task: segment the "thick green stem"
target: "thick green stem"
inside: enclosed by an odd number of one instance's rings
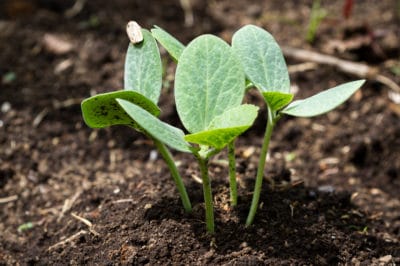
[[[259,160],[254,191],[251,205],[249,213],[246,222],[246,226],[250,226],[253,222],[256,213],[258,208],[259,200],[261,192],[263,179],[264,171],[269,144],[274,126],[276,122],[275,115],[268,106],[268,120],[265,133],[262,147]]]
[[[231,205],[233,206],[237,206],[237,190],[236,173],[236,169],[235,150],[234,141],[233,141],[228,144],[228,152],[229,168],[229,172],[230,192],[230,197]]]
[[[154,142],[160,153],[164,159],[169,168],[170,172],[179,192],[184,208],[186,212],[191,212],[192,210],[192,206],[185,187],[181,177],[178,171],[175,163],[173,159],[171,154],[165,145],[161,142],[155,139],[154,138]]]
[[[214,222],[213,201],[212,195],[211,184],[209,177],[208,170],[208,159],[204,158],[199,155],[196,155],[197,161],[198,159],[200,169],[203,186],[203,193],[205,205],[206,219],[206,227],[208,232],[212,234],[214,233],[215,229]]]

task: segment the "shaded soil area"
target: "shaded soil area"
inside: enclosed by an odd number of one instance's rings
[[[260,25],[272,33],[280,44],[326,53],[345,59],[369,64],[398,84],[400,80],[399,1],[355,1],[350,19],[344,20],[342,13],[343,3],[338,1],[322,4],[328,15],[319,26],[314,44],[306,43],[305,37],[312,1],[192,1],[194,25],[185,25],[185,13],[179,1],[78,1],[84,6],[74,6],[75,1],[7,0],[0,3],[0,233],[0,265],[93,265],[191,264],[260,265],[394,265],[400,263],[400,117],[399,94],[371,79],[349,101],[330,113],[313,119],[296,119],[285,117],[278,123],[272,140],[260,205],[254,225],[246,229],[244,225],[251,199],[258,157],[265,125],[263,101],[256,91],[251,91],[244,100],[262,107],[257,123],[238,140],[236,149],[239,190],[239,205],[234,209],[229,206],[228,178],[226,152],[214,157],[210,163],[216,218],[216,235],[206,235],[201,185],[196,180],[199,174],[194,158],[187,154],[174,153],[194,207],[192,214],[184,213],[178,194],[165,164],[157,154],[152,143],[139,134],[123,126],[93,131],[83,123],[79,103],[90,95],[122,88],[124,57],[128,42],[124,29],[126,22],[133,19],[146,28],[157,24],[172,33],[185,43],[201,33],[214,33],[230,42],[232,33],[242,25],[249,23]],[[331,67],[322,65],[312,69],[291,72],[292,86],[297,98],[303,98],[322,90],[357,78]],[[172,93],[175,66],[163,52],[166,71],[160,106],[162,110],[161,119],[179,126]],[[288,66],[295,66],[303,63],[287,57]]]

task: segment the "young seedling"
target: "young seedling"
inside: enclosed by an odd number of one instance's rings
[[[257,210],[260,196],[267,153],[270,140],[272,135],[273,129],[279,119],[285,114],[297,117],[311,117],[326,113],[335,108],[348,99],[357,90],[362,86],[364,80],[349,82],[327,90],[305,99],[292,102],[293,96],[290,92],[290,81],[285,61],[280,48],[272,36],[266,31],[254,25],[247,25],[234,34],[232,42],[233,49],[240,59],[246,74],[247,78],[261,93],[266,103],[267,111],[267,123],[258,165],[255,186],[251,206],[246,222],[247,227],[252,224]]]
[[[318,28],[323,19],[327,16],[327,11],[321,7],[320,2],[320,0],[313,0],[309,23],[307,30],[306,39],[307,42],[312,43],[314,42]]]
[[[241,134],[251,126],[257,115],[258,107],[247,104],[241,104],[245,90],[245,75],[237,56],[233,53],[231,47],[218,37],[210,35],[202,35],[193,40],[188,46],[176,54],[176,59],[179,59],[176,71],[175,84],[175,98],[178,115],[189,134],[185,135],[183,131],[161,121],[145,110],[126,100],[117,100],[121,107],[147,132],[159,140],[174,148],[187,152],[191,152],[198,161],[203,185],[206,217],[206,227],[208,232],[214,233],[215,229],[214,225],[213,200],[208,169],[208,163],[210,158],[236,139]]]
[[[143,40],[136,43],[130,43],[128,49],[125,62],[124,85],[124,90],[100,94],[89,98],[83,101],[81,106],[84,120],[89,127],[96,128],[102,128],[114,125],[126,125],[143,133],[153,140],[155,145],[169,167],[171,174],[178,189],[185,211],[190,212],[192,207],[181,177],[179,174],[171,154],[165,145],[156,137],[142,127],[118,105],[116,99],[124,100],[136,106],[141,111],[146,111],[153,119],[160,114],[160,110],[157,105],[160,94],[162,81],[162,67],[161,60],[157,44],[149,31],[141,28],[141,33]],[[173,148],[180,150],[181,147],[177,147],[173,146]]]
[[[156,40],[164,47],[175,61],[178,62],[180,57],[184,50],[185,46],[175,38],[167,32],[161,28],[156,25],[151,31]],[[230,199],[232,207],[237,205],[237,189],[236,174],[236,170],[235,151],[234,140],[228,143],[228,150],[229,172],[230,194]],[[243,93],[241,88],[237,93]],[[238,80],[241,82],[243,80]]]

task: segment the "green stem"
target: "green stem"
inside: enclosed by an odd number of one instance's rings
[[[215,230],[214,221],[213,202],[211,186],[211,183],[209,178],[208,169],[207,164],[208,166],[208,159],[204,158],[197,154],[198,155],[195,154],[196,157],[199,163],[201,175],[203,186],[203,193],[205,205],[206,219],[206,227],[208,232],[212,234],[213,234]]]
[[[276,122],[275,115],[268,106],[268,120],[265,133],[262,147],[259,160],[254,191],[251,205],[249,213],[246,222],[246,226],[250,226],[253,222],[258,206],[260,196],[261,192],[264,173],[264,171],[269,144],[274,126]]]
[[[155,139],[153,139],[155,144],[165,161],[169,168],[170,172],[179,192],[185,211],[189,213],[190,212],[192,211],[192,206],[183,182],[181,177],[178,171],[175,163],[173,159],[171,154],[165,145],[161,142]]]
[[[230,197],[231,205],[233,206],[237,206],[237,190],[236,173],[236,169],[235,150],[234,141],[233,141],[228,144],[228,152],[229,168],[229,172],[230,192]]]

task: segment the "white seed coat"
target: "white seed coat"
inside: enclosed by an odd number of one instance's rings
[[[142,34],[140,25],[137,22],[133,21],[129,21],[126,27],[126,31],[129,38],[132,44],[136,44],[142,42],[143,40],[143,36]]]

